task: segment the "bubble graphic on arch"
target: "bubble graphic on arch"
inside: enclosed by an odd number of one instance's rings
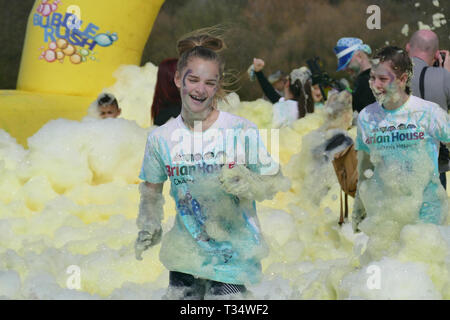
[[[114,42],[118,40],[118,38],[117,33],[112,33],[112,34],[109,32],[102,34],[98,34],[98,35],[94,37],[94,39],[99,46],[106,47],[111,46]]]
[[[59,5],[61,2],[60,0],[56,0],[52,3],[49,3],[48,0],[42,0],[41,4],[37,7],[36,11],[44,17],[46,17],[57,10]]]
[[[44,59],[48,62],[53,62],[57,60],[55,51],[49,49],[45,51],[44,51],[39,58],[40,59]]]

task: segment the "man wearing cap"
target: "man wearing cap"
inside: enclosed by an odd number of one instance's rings
[[[450,104],[450,59],[449,52],[445,50],[439,51],[439,40],[437,34],[430,30],[419,30],[413,34],[409,42],[405,47],[413,63],[413,76],[411,80],[411,90],[413,95],[417,96],[429,101],[436,103],[442,108],[448,112]],[[446,188],[446,171],[450,171],[449,160],[449,153],[443,144],[441,144],[439,154],[439,168],[441,184]],[[440,67],[433,67],[434,61],[438,61]],[[446,54],[443,62],[439,52]]]
[[[353,96],[352,103],[353,110],[359,112],[365,107],[375,102],[375,98],[369,86],[370,69],[371,67],[369,59],[369,55],[371,54],[371,49],[369,45],[364,44],[362,40],[358,38],[345,37],[338,40],[337,45],[334,47],[334,51],[338,60],[338,66],[337,71],[345,71],[354,79],[354,87],[352,95]]]

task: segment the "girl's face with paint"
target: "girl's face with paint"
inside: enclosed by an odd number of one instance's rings
[[[192,120],[204,120],[213,109],[214,98],[219,87],[219,67],[217,62],[195,57],[189,60],[186,67],[181,72],[177,71],[175,75],[175,85],[179,88],[182,101],[182,106],[184,110],[184,114]]]
[[[403,74],[398,78],[392,69],[390,61],[380,62],[376,61],[372,61],[372,66],[369,81],[370,87],[377,101],[382,105],[390,107],[398,107],[402,105],[406,94],[405,91],[406,84],[408,77],[406,73]]]

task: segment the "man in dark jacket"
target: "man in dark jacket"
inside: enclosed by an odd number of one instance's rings
[[[359,112],[365,107],[375,102],[375,98],[369,86],[369,80],[371,64],[370,65],[369,56],[371,53],[371,49],[368,45],[364,44],[362,40],[358,38],[352,38],[346,37],[338,40],[337,45],[333,48],[338,60],[338,66],[337,71],[346,71],[354,80],[354,87],[352,95],[353,97],[352,103],[353,111]]]

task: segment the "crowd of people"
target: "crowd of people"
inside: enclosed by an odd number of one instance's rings
[[[201,29],[196,33],[183,37],[178,43],[179,58],[165,59],[159,66],[157,80],[151,114],[153,124],[157,126],[148,136],[140,177],[143,181],[139,187],[141,198],[137,222],[139,233],[135,245],[137,259],[142,259],[143,252],[161,241],[162,235],[161,222],[163,218],[163,184],[169,178],[171,182],[171,196],[175,199],[177,213],[174,227],[164,235],[160,254],[161,260],[170,272],[168,299],[202,299],[210,297],[240,296],[246,292],[246,284],[258,282],[261,275],[261,260],[267,253],[257,217],[255,202],[270,199],[279,191],[286,191],[289,187],[288,179],[283,176],[280,166],[270,156],[262,143],[256,125],[245,119],[217,109],[217,101],[225,96],[224,79],[225,62],[219,53],[225,46],[224,40]],[[431,170],[424,183],[422,203],[417,213],[417,221],[438,224],[445,223],[449,199],[440,192],[446,188],[446,173],[449,169],[450,128],[448,110],[450,103],[450,58],[449,51],[439,49],[439,41],[434,31],[420,30],[414,34],[404,48],[386,46],[374,52],[360,38],[346,37],[339,39],[333,49],[337,60],[337,71],[345,71],[353,82],[343,95],[334,95],[338,88],[328,88],[304,65],[287,73],[278,70],[266,78],[263,71],[265,64],[264,59],[254,58],[249,71],[251,78],[258,81],[265,98],[273,104],[272,128],[282,128],[322,108],[327,101],[351,104],[353,110],[338,108],[332,112],[334,117],[345,115],[345,120],[335,127],[345,131],[352,125],[352,110],[356,117],[357,134],[355,142],[341,132],[323,145],[328,152],[342,136],[346,145],[354,143],[358,161],[358,182],[352,214],[353,232],[359,232],[363,220],[372,213],[366,211],[364,185],[371,178],[383,190],[383,179],[397,179],[393,174],[413,175],[419,170]],[[101,118],[120,116],[117,100],[110,94],[102,94],[96,101]],[[231,130],[239,147],[237,152],[230,151],[217,133]],[[249,145],[241,136],[248,134],[248,129],[253,132],[258,143]],[[181,132],[184,138],[181,149],[173,137],[174,132]],[[257,148],[256,155],[265,155],[268,160],[262,163],[261,156],[252,161],[252,148]],[[394,171],[383,171],[389,166],[401,169]],[[333,129],[332,125],[325,124],[323,130]],[[407,193],[398,201],[408,201]],[[199,139],[203,147],[197,150]]]

